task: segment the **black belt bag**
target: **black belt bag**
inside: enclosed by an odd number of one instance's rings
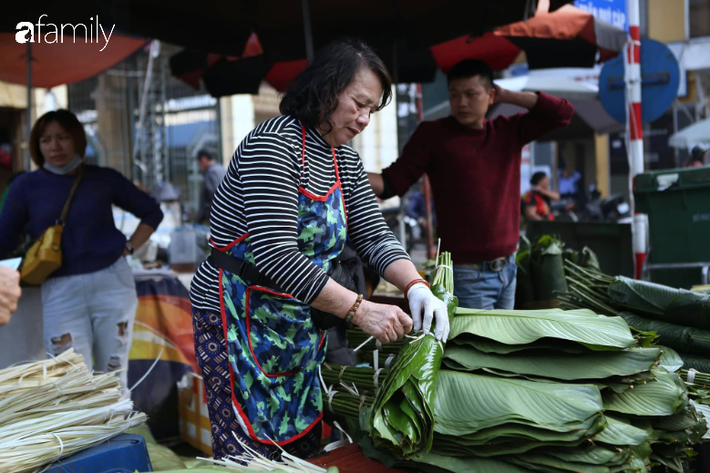
[[[279,293],[285,293],[287,292],[269,278],[264,275],[253,265],[216,249],[212,248],[211,253],[208,259],[212,265],[235,274],[248,283],[265,287]],[[347,324],[345,320],[332,314],[313,308],[311,310],[311,316],[314,323],[319,329],[326,330],[335,327],[347,328]],[[327,274],[331,279],[350,290],[357,293],[357,287],[352,277],[347,269],[337,261],[331,261],[331,266]]]
[[[287,292],[269,278],[265,276],[253,265],[216,249],[212,248],[211,253],[208,259],[210,263],[214,266],[227,271],[238,276],[243,280],[249,282],[250,284],[262,286],[270,289],[276,292],[283,293]]]

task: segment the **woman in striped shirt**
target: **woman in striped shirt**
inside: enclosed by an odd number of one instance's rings
[[[282,116],[267,121],[255,128],[240,144],[215,195],[211,209],[212,255],[197,271],[191,290],[197,356],[203,372],[212,427],[213,453],[216,458],[239,453],[243,447],[234,437],[269,456],[276,452],[272,440],[298,456],[307,456],[317,451],[323,402],[317,372],[324,358],[327,341],[324,333],[311,321],[311,307],[351,321],[383,343],[399,340],[412,329],[428,332],[436,318],[436,338],[445,340],[449,333],[446,306],[433,295],[382,218],[358,154],[346,144],[367,127],[371,114],[383,108],[391,97],[391,79],[382,61],[362,41],[348,40],[329,44],[290,86],[281,103]],[[408,296],[412,319],[397,307],[369,302],[334,281],[328,274],[348,238],[362,259]]]

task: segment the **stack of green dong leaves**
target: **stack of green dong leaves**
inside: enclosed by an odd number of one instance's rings
[[[612,277],[590,269],[580,267],[568,261],[566,265],[569,292],[560,296],[566,308],[586,307],[603,314],[623,317],[631,327],[641,332],[653,332],[658,336],[657,343],[677,350],[685,361],[685,368],[693,368],[706,372],[710,371],[710,295],[697,293],[643,281],[634,280],[620,276]]]
[[[436,425],[433,452],[449,456],[465,454],[502,460],[528,470],[551,472],[589,472],[646,471],[646,466],[658,462],[682,472],[682,460],[693,454],[687,450],[707,432],[705,420],[689,402],[688,393],[683,382],[675,372],[683,364],[674,351],[657,347],[640,347],[623,318],[600,316],[589,310],[501,311],[481,311],[459,309],[452,323],[452,343],[447,346],[443,365],[455,371],[440,373],[435,407]]]
[[[366,444],[388,453],[367,450],[379,460],[395,459],[424,471],[487,472],[495,473],[540,471],[549,473],[580,472],[646,472],[647,466],[660,463],[682,472],[682,461],[692,455],[691,447],[707,432],[706,421],[689,400],[687,388],[676,372],[683,362],[673,350],[648,345],[652,337],[645,333],[634,337],[623,317],[605,317],[590,310],[488,311],[459,308],[452,310],[451,333],[442,357],[440,345],[429,336],[411,343],[408,338],[375,395],[372,410],[360,409],[360,424],[368,426]],[[440,294],[454,306],[452,281]],[[440,267],[436,275],[449,269]]]

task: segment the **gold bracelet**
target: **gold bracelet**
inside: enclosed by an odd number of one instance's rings
[[[348,313],[345,319],[348,323],[352,322],[352,320],[354,316],[361,304],[363,299],[363,295],[362,294],[358,294],[357,298],[354,304]]]

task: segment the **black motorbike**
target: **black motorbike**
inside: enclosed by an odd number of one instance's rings
[[[594,187],[584,198],[564,197],[562,200],[552,203],[552,209],[555,215],[557,221],[621,223],[624,220],[631,217],[630,206],[626,201],[624,196],[619,194],[602,199],[600,194]]]

